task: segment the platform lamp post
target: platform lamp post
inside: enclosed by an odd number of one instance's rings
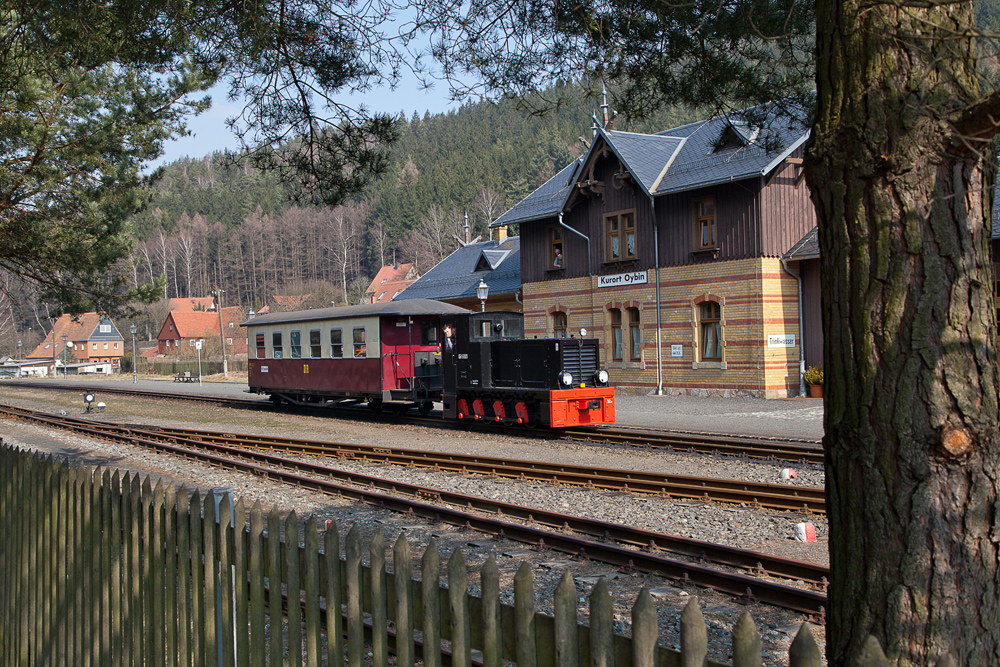
[[[475,289],[477,297],[481,302],[481,312],[485,312],[485,304],[488,297],[489,292],[489,288],[482,278],[481,279],[479,285]]]
[[[67,348],[67,343],[68,335],[64,333],[61,337],[64,345],[63,351],[64,371],[64,379],[68,379],[68,369],[66,356]]]
[[[131,334],[132,340],[132,350],[133,384],[137,384],[137,364],[135,346],[135,335],[137,331],[136,324],[132,323],[129,329]]]

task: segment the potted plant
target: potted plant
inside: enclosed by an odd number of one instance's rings
[[[805,371],[804,378],[805,383],[809,385],[809,395],[813,398],[823,398],[823,392],[824,375],[822,366],[811,366]]]

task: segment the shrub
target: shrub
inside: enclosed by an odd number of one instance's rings
[[[806,384],[813,385],[824,385],[824,375],[822,366],[811,366],[806,371],[804,375],[804,380]]]

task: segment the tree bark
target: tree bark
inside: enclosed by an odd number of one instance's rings
[[[930,664],[947,651],[962,665],[1000,665],[1000,516],[1000,480],[997,366],[989,242],[995,159],[991,143],[961,128],[970,126],[965,116],[984,98],[977,85],[971,2],[911,7],[869,4],[854,0],[817,0],[817,113],[807,153],[807,178],[817,210],[822,258],[825,347],[825,439],[830,536],[831,576],[827,653],[830,666],[849,664],[869,634],[877,637],[893,665]]]

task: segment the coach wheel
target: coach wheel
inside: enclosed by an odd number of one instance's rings
[[[369,409],[374,413],[381,414],[383,410],[383,403],[381,399],[371,399],[368,404]]]
[[[270,397],[271,402],[276,406],[280,406],[283,402],[281,396],[277,394],[271,394]]]
[[[421,417],[427,417],[430,413],[433,407],[433,403],[430,401],[424,401],[419,404],[418,409],[419,413]]]

